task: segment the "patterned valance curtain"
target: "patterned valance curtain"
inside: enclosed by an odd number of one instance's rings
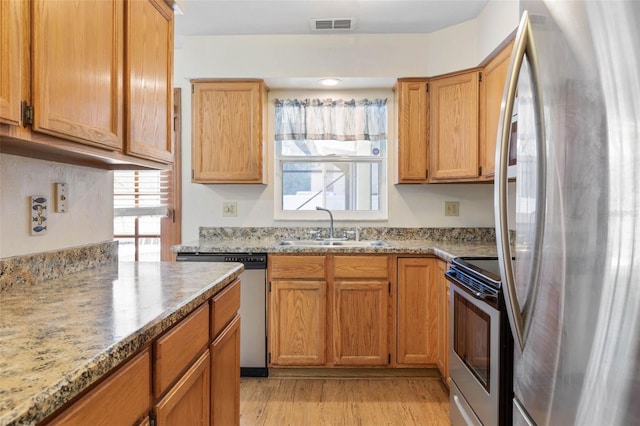
[[[386,99],[364,100],[355,101],[334,100],[306,99],[302,100],[294,99],[281,100],[275,99],[275,140],[335,140],[344,141],[367,140],[371,141],[386,140],[387,112]]]

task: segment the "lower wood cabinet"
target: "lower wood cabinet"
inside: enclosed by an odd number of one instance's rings
[[[153,408],[157,426],[207,425],[210,423],[210,355],[208,349],[189,369],[160,401]]]
[[[343,366],[380,366],[389,364],[389,341],[388,337],[389,319],[388,314],[390,294],[389,281],[334,281],[333,320],[334,365]]]
[[[211,360],[211,425],[224,426],[240,425],[240,317],[236,314],[234,319],[214,341],[210,346]]]
[[[270,367],[349,367],[438,368],[444,378],[448,377],[448,325],[447,282],[444,276],[447,264],[434,257],[368,254],[281,255],[269,255],[269,324],[268,335]]]
[[[151,402],[151,361],[150,350],[146,349],[119,368],[100,384],[86,394],[55,418],[49,425],[75,425],[79,426],[90,425],[130,425],[137,424],[147,415]]]
[[[448,268],[448,264],[443,261],[437,261],[437,271],[439,284],[438,285],[444,293],[442,298],[441,323],[442,337],[440,351],[440,360],[438,364],[440,371],[446,385],[449,386],[450,379],[449,366],[450,334],[450,283],[445,277],[445,273]]]
[[[390,287],[389,274],[391,257],[386,255],[334,255],[318,256],[274,255],[269,257],[269,329],[268,334],[270,365],[275,366],[305,367],[358,366],[386,366],[390,363],[389,335],[390,323]]]
[[[420,257],[399,257],[397,265],[398,282],[397,301],[397,363],[413,366],[436,366],[448,386],[449,372],[448,368],[449,346],[449,309],[448,282],[445,277],[447,263],[436,258]]]
[[[425,365],[435,365],[438,361],[438,357],[440,350],[440,314],[441,304],[438,287],[435,279],[437,259],[433,258],[398,258],[397,268],[398,278],[397,303],[397,351],[396,355],[398,364]]]
[[[327,283],[323,280],[287,280],[275,279],[270,281],[269,304],[269,356],[270,364],[277,366],[320,366],[325,365],[326,341],[326,292]]]
[[[154,396],[159,397],[164,393],[170,384],[174,382],[196,357],[208,346],[209,338],[209,323],[210,319],[209,304],[205,303],[169,330],[154,343]]]
[[[46,424],[61,425],[158,425],[198,425],[239,426],[240,408],[240,317],[238,313],[240,304],[240,281],[236,280],[208,301],[204,303],[158,338],[140,353],[110,374],[105,380],[80,398]]]

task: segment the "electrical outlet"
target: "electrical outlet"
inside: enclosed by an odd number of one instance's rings
[[[445,216],[459,216],[459,202],[455,201],[445,201]]]
[[[237,202],[223,202],[223,217],[236,217],[237,215]]]

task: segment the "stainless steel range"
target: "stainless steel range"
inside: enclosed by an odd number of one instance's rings
[[[511,424],[512,368],[513,341],[510,330],[505,305],[500,288],[501,283],[498,258],[461,257],[453,259],[446,276],[451,283],[450,310],[450,374],[451,378],[450,401],[450,415],[452,425],[479,425],[490,426]]]

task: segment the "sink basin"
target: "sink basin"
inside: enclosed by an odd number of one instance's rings
[[[274,245],[280,246],[303,247],[389,247],[389,244],[383,241],[376,240],[368,241],[359,241],[347,240],[343,241],[331,240],[281,240]]]

